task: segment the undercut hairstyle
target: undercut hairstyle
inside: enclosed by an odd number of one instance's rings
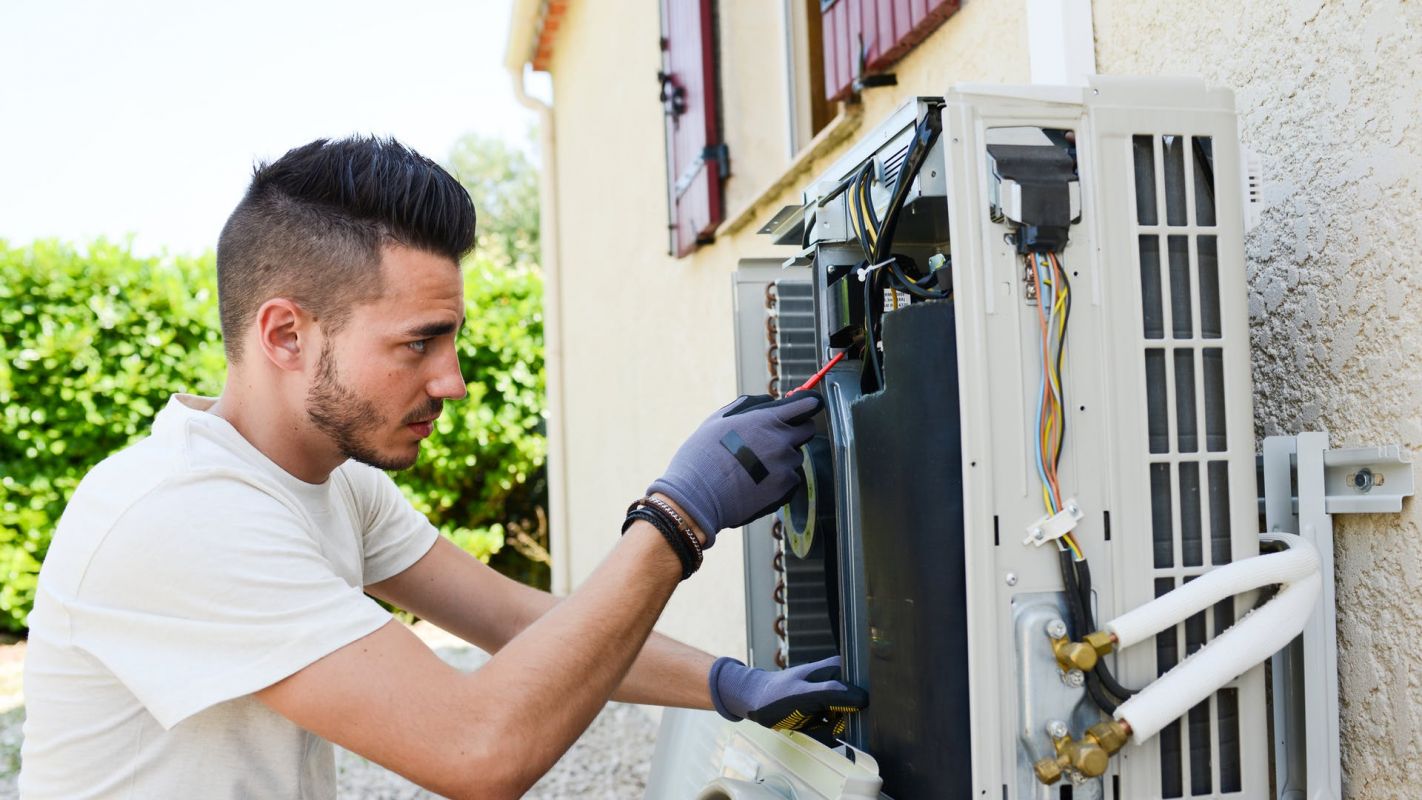
[[[287,297],[313,315],[329,335],[345,325],[355,305],[379,298],[384,290],[381,266],[382,247],[394,244],[444,256],[457,264],[475,243],[476,214],[468,192],[444,168],[391,138],[353,137],[339,140],[321,139],[291,150],[275,162],[258,164],[245,196],[228,219],[219,238],[217,257],[220,320],[227,357],[232,364],[240,361],[244,335],[262,304],[275,297]]]

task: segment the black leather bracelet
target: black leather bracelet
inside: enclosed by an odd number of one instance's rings
[[[672,521],[664,513],[652,506],[636,505],[627,515],[622,528],[624,534],[636,520],[646,521],[659,531],[677,555],[682,567],[682,580],[688,578],[699,568],[700,564],[696,554],[692,552]]]

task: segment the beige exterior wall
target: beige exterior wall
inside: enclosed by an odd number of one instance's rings
[[[1248,240],[1259,435],[1322,427],[1333,430],[1335,444],[1399,442],[1422,451],[1422,376],[1417,365],[1422,331],[1422,273],[1408,256],[1422,229],[1422,59],[1415,52],[1422,7],[1401,0],[1269,3],[1094,0],[1097,70],[1110,74],[1195,74],[1237,90],[1244,139],[1265,157],[1269,210]],[[583,580],[611,546],[625,505],[645,487],[702,417],[735,394],[729,278],[742,258],[785,256],[753,232],[780,205],[797,200],[792,189],[765,200],[746,225],[683,260],[666,256],[662,117],[652,77],[660,65],[654,0],[572,2],[559,31],[553,64],[562,270],[568,519],[573,585]],[[1402,518],[1344,519],[1337,528],[1340,668],[1346,789],[1350,798],[1419,796],[1404,767],[1422,758],[1422,648],[1422,554],[1412,506]],[[727,183],[728,214],[733,217],[783,174],[789,162],[781,3],[723,0],[720,5],[724,124],[734,175]],[[1027,81],[1025,0],[973,0],[897,67],[899,87],[870,90],[864,98],[863,129],[870,128],[910,95],[942,93],[953,81]],[[718,653],[744,654],[740,533],[727,531],[700,574],[677,592],[660,629]],[[834,151],[809,166],[805,177],[826,167]]]
[[[1098,70],[1118,74],[1197,74],[1237,90],[1243,139],[1264,157],[1269,210],[1246,242],[1250,270],[1257,433],[1264,435],[1327,428],[1335,444],[1400,442],[1415,452],[1422,451],[1422,372],[1418,359],[1422,332],[1422,274],[1400,265],[1422,236],[1422,102],[1417,44],[1422,28],[1422,7],[1412,2],[1297,2],[1241,3],[1222,0],[1189,3],[1095,0]],[[1340,517],[1336,530],[1339,663],[1345,794],[1351,798],[1422,797],[1414,767],[1422,756],[1422,569],[1415,506],[1409,504],[1402,517]]]

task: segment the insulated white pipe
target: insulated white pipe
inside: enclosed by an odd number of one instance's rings
[[[1241,620],[1116,709],[1114,716],[1131,727],[1133,744],[1140,744],[1244,672],[1262,662],[1287,645],[1300,633],[1311,614],[1322,584],[1316,551],[1310,543],[1294,535],[1274,534],[1262,538],[1290,542],[1290,552],[1300,551],[1314,569],[1286,584],[1273,599]]]
[[[1215,568],[1168,593],[1128,612],[1105,624],[1104,629],[1114,636],[1120,649],[1145,640],[1228,597],[1265,586],[1293,583],[1319,570],[1319,560],[1316,550],[1301,538],[1287,534],[1267,534],[1260,537],[1264,541],[1286,541],[1290,546],[1287,551],[1254,557]]]

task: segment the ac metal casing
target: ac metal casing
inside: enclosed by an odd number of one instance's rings
[[[1255,555],[1258,549],[1240,148],[1232,93],[1193,80],[1097,78],[1087,88],[958,85],[943,98],[911,100],[808,186],[798,234],[805,254],[777,277],[762,262],[737,280],[739,298],[751,299],[765,282],[809,280],[816,289],[817,364],[827,361],[831,278],[861,257],[847,241],[841,203],[818,201],[870,158],[889,172],[926,103],[941,103],[943,132],[909,197],[916,219],[905,233],[923,248],[940,239],[953,264],[954,340],[917,342],[930,366],[935,348],[952,347],[956,354],[957,404],[938,411],[961,429],[961,485],[941,489],[961,493],[962,563],[942,566],[960,570],[965,583],[967,706],[926,707],[923,712],[948,716],[966,739],[973,798],[1061,798],[1062,786],[1042,786],[1031,773],[1032,761],[1051,752],[1036,686],[1047,685],[1022,652],[1036,647],[1033,630],[1063,587],[1054,551],[1022,544],[1025,534],[1043,514],[1032,450],[1040,361],[1038,320],[1025,298],[1023,261],[1008,238],[1010,222],[993,220],[994,183],[985,149],[996,128],[1039,128],[1074,132],[1081,214],[1061,255],[1074,289],[1064,374],[1068,426],[1061,470],[1064,491],[1086,514],[1074,533],[1093,566],[1095,618],[1102,623],[1217,565]],[[1074,786],[1072,798],[1263,798],[1269,795],[1263,667],[1252,669],[1158,736],[1115,756],[1105,777]],[[852,408],[858,401],[857,361],[839,365],[825,383],[837,456],[841,647],[849,680],[866,680],[871,637],[863,602],[865,516],[876,512],[860,502]],[[1246,597],[1223,605],[1109,659],[1123,684],[1142,687],[1246,612]],[[763,586],[764,530],[747,531],[749,625],[756,665],[766,666],[769,587]],[[739,358],[746,387],[762,380],[749,362],[765,357],[753,340],[766,313],[758,303],[737,301]],[[899,531],[904,538],[944,535],[947,527]],[[1094,715],[1090,700],[1081,699],[1072,722]],[[854,726],[847,739],[865,749],[863,726]],[[894,756],[867,748],[884,766]],[[1049,686],[1045,693],[1077,702]]]

